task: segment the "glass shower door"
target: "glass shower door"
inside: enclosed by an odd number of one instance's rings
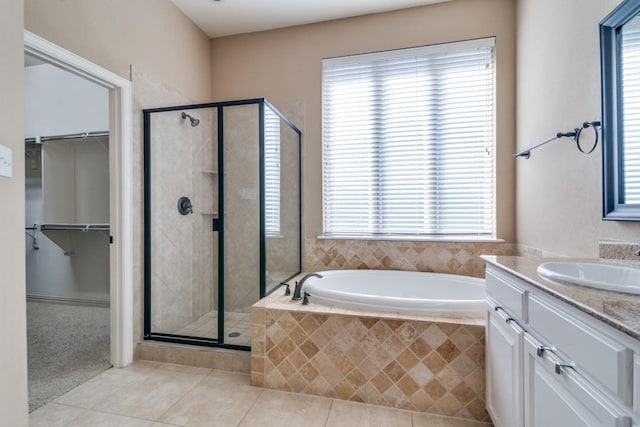
[[[170,107],[144,110],[145,160],[145,301],[144,338],[156,340],[249,350],[251,342],[251,306],[301,269],[300,179],[301,132],[263,98],[209,104]]]
[[[224,344],[249,346],[251,339],[250,309],[252,305],[260,299],[260,284],[262,279],[261,254],[261,224],[260,205],[261,201],[260,180],[260,112],[262,104],[255,104],[225,106],[223,110],[224,125],[223,130],[223,160],[224,174],[223,178],[224,270]]]
[[[173,338],[187,337],[192,340],[216,342],[218,338],[218,235],[213,229],[214,221],[218,217],[217,108],[201,108],[192,110],[157,111],[145,116],[146,135],[151,135],[145,143],[145,168],[149,187],[145,197],[145,210],[147,229],[145,235],[145,287],[150,296],[146,303],[150,305],[145,311],[145,336]]]

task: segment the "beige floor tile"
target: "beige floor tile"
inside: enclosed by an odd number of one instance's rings
[[[326,427],[350,427],[354,426],[363,427],[376,427],[380,426],[389,427],[412,427],[412,422],[411,413],[399,410],[343,401],[335,400],[332,405],[326,425]]]
[[[156,420],[206,376],[160,369],[154,369],[152,374],[145,377],[138,381],[129,383],[122,387],[118,387],[105,399],[95,405],[92,409],[128,416]]]
[[[264,390],[253,406],[249,411],[240,425],[242,427],[272,427],[276,425],[279,427],[319,427],[324,426],[328,415],[331,404],[331,400],[326,398],[321,398],[298,394],[287,393],[270,390]]]
[[[247,375],[220,372],[216,372],[210,374],[173,406],[161,417],[161,421],[190,427],[199,426],[234,426],[238,425],[263,391],[263,389],[251,387]]]
[[[491,427],[492,424],[471,421],[426,414],[419,414],[413,413],[413,426],[416,427]]]
[[[127,417],[63,405],[55,403],[51,403],[30,414],[29,423],[30,427],[111,427],[115,426],[122,427],[150,427],[152,423],[151,421]]]
[[[161,362],[151,361],[142,361],[140,362],[136,362],[136,366],[138,363],[142,363],[156,369],[172,372],[176,372],[199,375],[206,375],[213,371],[209,368],[200,367]]]
[[[150,374],[156,371],[153,363],[145,362],[138,362],[126,368],[112,368],[97,376],[55,400],[55,402],[79,407],[91,409],[104,400],[113,393],[123,389],[127,386],[141,382]]]

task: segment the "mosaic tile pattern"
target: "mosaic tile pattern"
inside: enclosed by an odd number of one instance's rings
[[[251,376],[253,385],[286,391],[318,395],[360,402],[482,421],[490,420],[485,408],[484,326],[459,323],[440,322],[294,311],[277,310],[254,307],[252,315],[253,338],[252,343]]]
[[[513,243],[435,242],[375,241],[312,239],[306,239],[304,257],[304,271],[317,271],[331,269],[376,269],[433,272],[457,274],[478,277],[484,277],[485,262],[480,259],[480,255],[515,255],[517,249]]]

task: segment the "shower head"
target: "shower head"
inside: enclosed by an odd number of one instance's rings
[[[199,120],[184,112],[182,112],[181,115],[182,119],[190,118],[189,119],[192,127],[194,127],[198,125],[200,121]]]

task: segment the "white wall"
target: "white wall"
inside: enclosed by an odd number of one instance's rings
[[[559,132],[569,130],[584,122],[600,118],[599,22],[619,4],[621,0],[518,0],[517,27],[517,144],[519,150]],[[578,152],[573,142],[563,139],[533,151],[530,160],[517,159],[517,243],[557,254],[581,257],[598,257],[598,240],[607,238],[640,242],[640,223],[602,221],[601,148],[586,156]]]
[[[25,67],[25,125],[28,137],[109,130],[108,90],[48,64]],[[42,233],[39,234],[39,249],[35,249],[31,237],[26,236],[26,267],[27,295],[98,301],[109,301],[109,246],[107,233],[95,232],[69,232],[73,248],[72,255],[66,256],[62,249]],[[27,146],[26,151],[31,153],[31,159],[27,159],[25,167],[26,177],[26,224],[49,222],[77,222],[73,219],[49,218],[43,212],[42,154],[38,154],[39,147]],[[106,215],[87,222],[100,223],[108,222],[108,148],[108,141],[104,140],[101,145],[94,142],[76,140],[73,144],[88,144],[106,152],[98,156],[104,164],[90,166],[92,170],[84,172],[107,178],[101,180],[107,187],[94,185],[89,206],[101,206]],[[63,169],[73,168],[74,163],[81,162],[78,166],[85,165],[87,157],[77,150],[66,150],[61,147],[66,156],[73,157],[64,162]],[[49,181],[44,184],[50,200],[63,199],[74,205],[72,211],[78,210],[79,204],[70,199],[51,193],[57,187]],[[82,170],[78,169],[71,177],[74,182]],[[74,183],[65,181],[61,187],[74,187]],[[58,148],[57,144],[72,144],[64,142],[51,142],[53,148]],[[93,180],[85,177],[82,183],[89,183]]]
[[[25,67],[25,138],[95,131],[105,131],[109,129],[108,100],[108,90],[91,82],[78,77],[70,73],[48,64]]]

